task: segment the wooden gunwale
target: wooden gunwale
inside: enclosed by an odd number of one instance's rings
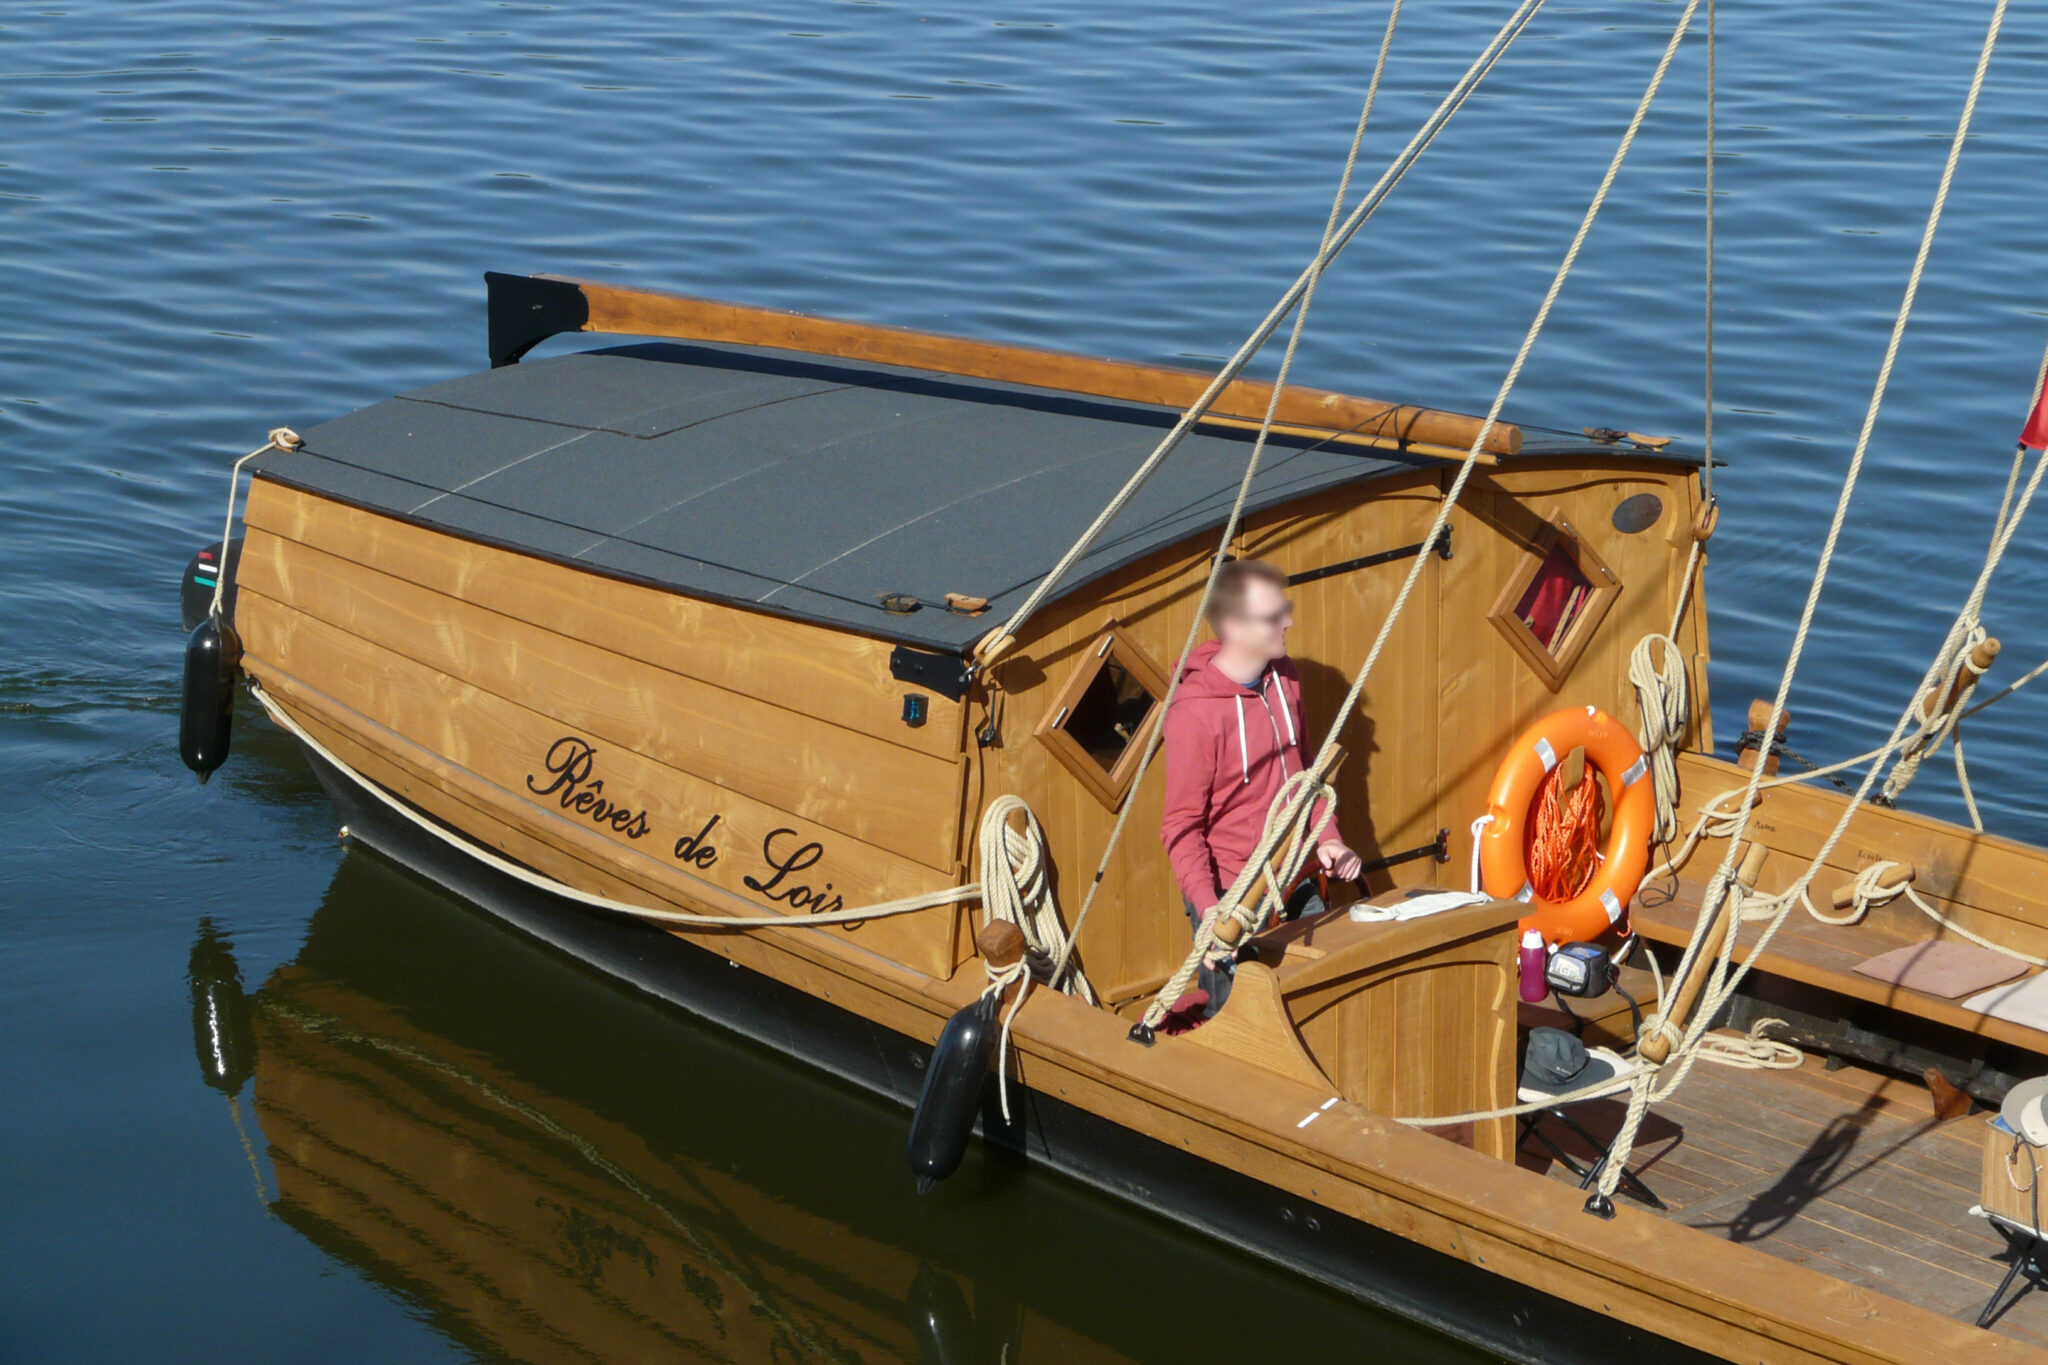
[[[1197,371],[1089,357],[1013,344],[980,341],[896,327],[839,320],[543,273],[533,278],[577,289],[588,310],[580,331],[764,347],[1183,409],[1196,402],[1214,377]],[[1462,460],[1484,425],[1482,418],[1291,385],[1282,394],[1273,419],[1293,432]],[[1224,388],[1210,410],[1219,425],[1256,426],[1266,413],[1273,385],[1240,378]],[[1485,455],[1514,455],[1522,448],[1520,427],[1497,422],[1484,447]]]
[[[1732,1358],[1857,1362],[2041,1358],[2031,1348],[1625,1207],[1611,1223],[1586,1216],[1577,1192],[1342,1103],[1304,1131],[1293,1121],[1328,1098],[1328,1092],[1213,1052],[1163,1043],[1147,1051],[1130,1044],[1116,1015],[1040,991],[1021,1010],[1015,1040],[1021,1073],[1034,1089],[1395,1233],[1678,1340]],[[336,753],[453,825],[573,885],[627,898],[648,894],[710,914],[730,909],[732,898],[698,887],[648,886],[611,860],[601,867],[559,846],[602,838],[537,810],[539,837],[518,830],[515,812],[456,766],[419,750],[416,777],[394,755],[418,747],[343,709],[316,715],[306,689],[253,657],[250,670]],[[842,937],[774,931],[775,935],[693,931],[678,935],[907,1035],[928,1041],[981,984],[966,973],[941,981],[893,963]]]
[[[1813,887],[1815,902],[1824,905],[1832,891],[1878,860],[1912,861],[1918,870],[1914,887],[1954,921],[1996,941],[2036,955],[2048,952],[2048,931],[2035,908],[2048,898],[2048,853],[1995,835],[1976,833],[1919,813],[1866,805],[1859,811]],[[1954,937],[1903,900],[1872,909],[1864,921],[1852,926],[1819,925],[1798,908],[1761,959],[1756,970],[1844,996],[1903,1011],[1921,1019],[2037,1053],[2048,1052],[2048,1033],[1963,1008],[1958,1001],[1907,990],[1854,972],[1858,964],[1889,949]],[[1785,886],[1833,827],[1847,798],[1839,792],[1795,782],[1769,790],[1751,820],[1751,838],[1784,857],[1766,862],[1762,890]],[[1637,916],[1644,935],[1672,945],[1687,942],[1696,921],[1703,882],[1723,851],[1720,841],[1704,840],[1680,875],[1679,894],[1670,904],[1639,906]],[[1685,752],[1679,756],[1684,821],[1695,819],[1701,803],[1747,780],[1742,767],[1707,755]],[[1761,926],[1745,925],[1738,940],[1740,952],[1755,944]]]

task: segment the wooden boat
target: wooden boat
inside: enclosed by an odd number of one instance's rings
[[[1910,908],[1880,908],[1853,927],[1786,929],[1760,955],[1738,1008],[1792,1019],[1802,1041],[1856,1066],[1716,1072],[1650,1117],[1636,1159],[1666,1210],[1627,1200],[1603,1219],[1507,1114],[1425,1129],[1402,1121],[1512,1108],[1523,1032],[1560,1016],[1516,999],[1517,902],[1496,900],[1391,924],[1335,913],[1258,934],[1226,1008],[1203,1026],[1139,1046],[1130,1026],[1188,954],[1188,933],[1156,829],[1159,781],[1132,782],[1270,391],[1240,380],[1115,521],[993,668],[975,651],[1206,382],[1203,376],[549,278],[491,277],[491,368],[328,421],[256,461],[229,604],[243,672],[305,745],[351,836],[624,980],[908,1105],[943,1026],[987,991],[972,902],[805,930],[645,924],[545,888],[668,913],[809,918],[958,886],[973,876],[979,816],[999,794],[1021,797],[1041,821],[1054,892],[1071,914],[1125,808],[1131,817],[1076,946],[1096,998],[1030,990],[1009,1033],[1007,1121],[991,1087],[981,1113],[984,1140],[1309,1276],[1515,1358],[1865,1361],[2033,1359],[2048,1321],[2028,1297],[1984,1330],[1971,1322],[2005,1269],[1999,1235],[1972,1212],[1987,1126],[1896,1074],[1933,1067],[1990,1099],[2048,1054],[2048,1034],[1854,972],[1878,951],[1949,936]],[[1473,819],[1513,738],[1562,705],[1636,718],[1629,668],[1637,640],[1670,629],[1696,695],[1705,694],[1708,640],[1695,537],[1706,530],[1697,459],[1650,439],[1494,426],[1442,540],[1427,535],[1452,471],[1485,424],[1450,412],[1288,388],[1237,546],[1291,574],[1309,718],[1329,715],[1416,555],[1427,564],[1346,740],[1335,784],[1375,902],[1464,879]],[[1842,884],[1875,860],[1906,864],[1950,924],[2028,954],[2048,952],[2042,851],[1899,810],[1864,808],[1827,864]],[[1753,822],[1750,871],[1772,890],[1817,851],[1845,797],[1815,784],[1771,789]],[[1700,854],[1635,898],[1635,929],[1661,946],[1690,936],[1720,843],[1708,832]],[[1719,759],[1702,703],[1678,740],[1686,821],[1768,756]],[[540,339],[575,330],[664,339],[513,363]],[[1532,627],[1530,585],[1564,577],[1574,613]],[[1625,1027],[1612,1003],[1588,1019],[1594,1038]]]

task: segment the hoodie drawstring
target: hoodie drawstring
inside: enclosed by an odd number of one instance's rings
[[[1288,734],[1288,743],[1294,746],[1298,741],[1290,709],[1286,703],[1284,687],[1280,686],[1278,676],[1269,669],[1268,676],[1269,684],[1279,700],[1282,715],[1286,722]]]
[[[1243,770],[1242,783],[1249,784],[1249,762],[1244,715],[1243,696],[1241,692],[1236,699],[1236,707],[1241,759]]]

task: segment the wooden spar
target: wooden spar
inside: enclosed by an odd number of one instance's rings
[[[1738,917],[1732,888],[1719,904],[1706,910],[1715,917],[1685,978],[1677,983],[1664,1014],[1667,1021],[1682,1032],[1711,974],[1712,967]],[[1740,888],[1749,889],[1755,885],[1768,851],[1761,843],[1751,843],[1745,852],[1735,879]],[[1660,1065],[1669,1058],[1672,1046],[1669,1035],[1659,1032],[1643,1039],[1638,1050],[1640,1057],[1653,1064]]]
[[[1074,355],[1019,345],[959,338],[895,327],[831,319],[556,275],[520,276],[487,276],[492,292],[492,363],[508,363],[548,335],[571,330],[765,347],[1182,409],[1196,402],[1212,378],[1202,372]],[[1289,385],[1274,412],[1277,432],[1462,460],[1485,424],[1479,417]],[[1265,381],[1240,379],[1223,389],[1205,420],[1221,426],[1256,427],[1265,415],[1273,387]],[[1520,452],[1521,428],[1497,422],[1484,445],[1482,460]],[[537,298],[521,312],[509,299],[513,291]]]

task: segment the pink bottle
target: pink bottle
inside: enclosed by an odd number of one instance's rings
[[[1519,953],[1520,999],[1531,1004],[1542,1002],[1548,996],[1547,971],[1547,952],[1542,932],[1530,927],[1522,936]]]

